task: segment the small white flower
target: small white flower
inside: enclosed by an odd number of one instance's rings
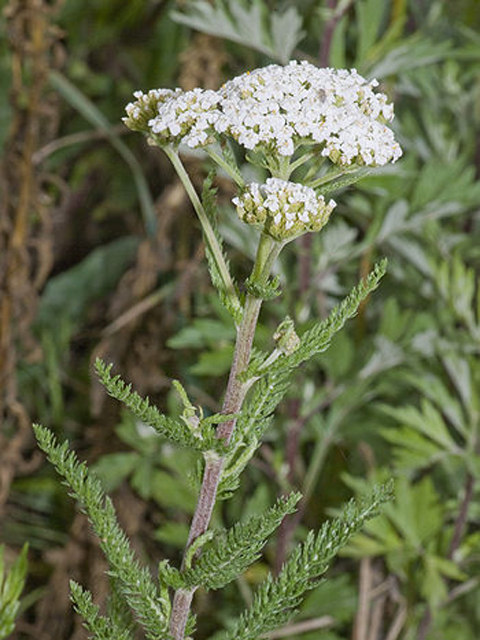
[[[330,200],[327,204],[322,196],[318,196],[313,189],[300,184],[286,181],[276,178],[269,178],[262,186],[255,183],[248,184],[241,196],[233,198],[232,202],[236,205],[238,213],[241,219],[260,228],[269,235],[278,240],[289,240],[309,231],[318,231],[326,224],[332,211],[336,205],[335,200]]]
[[[155,134],[161,144],[185,142],[191,146],[202,146],[212,143],[217,136],[230,136],[247,149],[261,148],[265,151],[289,157],[300,143],[318,145],[320,154],[341,165],[381,165],[398,160],[402,153],[393,133],[384,123],[393,120],[393,108],[383,93],[373,91],[379,85],[376,80],[367,81],[354,70],[318,68],[305,61],[301,62],[292,61],[286,66],[270,65],[232,79],[216,91],[197,89],[190,91],[153,90],[145,94],[135,91],[136,102],[127,105],[125,123],[132,128]]]

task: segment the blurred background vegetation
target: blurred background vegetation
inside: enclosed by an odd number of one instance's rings
[[[258,345],[268,346],[273,327],[288,312],[300,327],[327,312],[381,255],[389,258],[388,278],[328,350],[298,376],[269,436],[232,499],[215,513],[216,522],[228,524],[264,508],[276,495],[294,488],[306,495],[298,514],[287,519],[260,562],[221,595],[198,592],[196,606],[201,618],[198,638],[208,638],[246,603],[269,566],[279,567],[293,542],[321,523],[346,497],[363,492],[377,479],[394,475],[398,498],[351,545],[303,605],[298,622],[272,636],[301,640],[477,640],[480,635],[480,299],[478,281],[480,258],[480,3],[476,0],[329,0],[196,2],[151,0],[5,0],[0,33],[0,507],[0,537],[9,567],[28,541],[28,574],[13,638],[40,640],[86,638],[68,600],[69,577],[91,588],[101,602],[108,587],[98,543],[33,444],[31,419],[51,427],[93,465],[112,494],[121,520],[139,552],[155,562],[166,557],[178,560],[196,498],[191,479],[197,466],[192,454],[168,447],[106,397],[92,375],[91,360],[100,355],[172,415],[181,410],[168,379],[181,378],[192,397],[208,411],[218,411],[232,350],[233,327],[210,288],[199,227],[184,192],[163,154],[120,124],[124,109],[134,90],[166,86],[218,88],[225,80],[248,69],[294,58],[337,67],[355,67],[366,77],[377,77],[396,106],[395,130],[405,152],[402,160],[336,195],[340,205],[325,231],[289,246],[278,269],[285,295],[264,307]],[[217,176],[223,232],[237,273],[246,275],[254,242],[251,229],[241,227],[230,203],[234,188],[225,175]],[[198,188],[210,168],[207,159],[198,153],[184,156]]]

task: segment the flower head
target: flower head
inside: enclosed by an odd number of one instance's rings
[[[185,92],[178,90],[167,100],[159,105],[157,114],[149,120],[149,126],[152,133],[163,143],[173,142],[177,143],[182,142],[193,148],[207,145],[214,141],[212,126],[218,116],[218,109],[219,97],[217,92],[209,90],[195,89]]]
[[[271,65],[240,76],[226,83],[222,89],[221,113],[215,125],[217,131],[227,133],[250,150],[262,145],[283,156],[291,156],[298,145],[319,145],[322,154],[337,164],[381,165],[391,160],[395,161],[401,154],[401,149],[394,139],[393,133],[384,123],[393,119],[393,108],[383,93],[375,93],[374,88],[379,84],[375,80],[368,82],[354,70],[341,70],[318,68],[307,62],[293,61],[286,66]]]
[[[183,142],[192,147],[204,146],[223,136],[231,137],[245,148],[283,156],[291,156],[299,145],[316,145],[320,153],[336,164],[347,166],[353,164],[376,166],[397,160],[402,153],[392,131],[386,125],[393,117],[393,106],[387,102],[385,94],[373,91],[378,85],[377,80],[367,81],[354,70],[338,70],[327,68],[318,68],[305,61],[301,62],[292,61],[286,66],[270,65],[239,76],[229,81],[217,91],[204,91],[200,89],[184,92],[178,89],[174,91],[160,90],[137,96],[137,102],[128,105],[126,123],[133,128],[147,127],[160,144]],[[159,97],[155,106],[155,94]]]
[[[242,194],[232,200],[236,207],[240,218],[247,223],[259,227],[266,233],[277,240],[289,240],[309,231],[319,231],[327,222],[332,211],[336,205],[335,200],[330,200],[327,204],[322,196],[318,196],[314,190],[300,184],[286,181],[276,178],[268,178],[265,184],[249,183]]]
[[[169,89],[153,89],[146,93],[141,91],[137,91],[133,94],[137,101],[128,103],[125,109],[127,116],[123,118],[123,122],[131,129],[135,131],[139,131],[147,134],[151,132],[149,123],[158,113],[160,106],[182,92],[178,89],[174,91]]]

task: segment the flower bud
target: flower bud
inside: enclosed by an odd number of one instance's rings
[[[293,320],[287,316],[283,322],[278,327],[273,336],[274,339],[277,343],[277,347],[283,354],[288,355],[292,354],[293,352],[297,350],[300,344],[300,339],[296,333]]]
[[[335,200],[330,200],[327,204],[322,196],[318,196],[314,190],[303,185],[274,178],[269,178],[264,185],[253,183],[248,184],[242,194],[231,201],[236,205],[239,217],[246,223],[254,225],[278,241],[289,241],[307,232],[318,231],[326,224],[332,211],[336,205]]]

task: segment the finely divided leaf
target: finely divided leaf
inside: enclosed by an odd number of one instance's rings
[[[331,313],[327,319],[314,325],[301,336],[301,343],[297,350],[288,355],[282,355],[268,367],[265,374],[254,386],[252,395],[247,401],[237,424],[236,435],[246,437],[253,433],[259,438],[269,424],[273,412],[288,390],[292,373],[301,364],[327,349],[336,333],[345,325],[346,321],[355,315],[361,303],[378,285],[386,270],[386,259],[375,265],[374,270],[360,283],[351,292]]]
[[[238,301],[238,296],[232,297],[225,289],[224,282],[218,269],[217,263],[209,247],[208,242],[205,242],[205,249],[207,261],[212,283],[216,288],[223,306],[228,310],[237,324],[241,321],[242,313],[242,309]],[[223,252],[222,239],[218,232],[216,212],[216,189],[212,186],[215,175],[212,171],[205,180],[202,192],[202,203],[206,214],[209,220],[214,234],[223,257],[226,268],[230,271],[229,261]],[[233,283],[234,288],[236,283]]]
[[[235,457],[236,448],[241,447],[249,454],[243,456],[242,463],[233,468],[235,472],[231,472],[221,480],[219,491],[229,496],[238,486],[238,477],[259,446],[262,436],[272,420],[273,413],[289,389],[292,374],[299,365],[327,349],[336,333],[343,327],[347,320],[355,315],[361,303],[378,285],[386,270],[386,259],[375,265],[374,270],[361,282],[350,293],[331,313],[327,319],[317,323],[302,335],[300,346],[291,354],[281,356],[270,365],[254,385],[251,393],[244,405],[235,430],[231,444],[232,449],[231,458]]]
[[[219,589],[238,577],[253,563],[257,560],[268,538],[279,526],[286,515],[294,512],[301,495],[296,492],[279,499],[275,505],[262,515],[251,517],[244,522],[240,522],[228,530],[224,530],[203,548],[201,556],[193,568],[183,572],[182,576],[188,587],[203,585],[211,589]]]
[[[250,609],[243,613],[233,627],[223,635],[222,640],[255,640],[288,621],[294,613],[294,609],[300,604],[306,592],[318,585],[320,576],[326,571],[333,558],[352,536],[360,530],[365,522],[378,514],[380,506],[392,497],[391,484],[377,487],[368,498],[357,501],[352,500],[337,519],[326,522],[317,534],[310,532],[305,541],[295,549],[276,578],[269,576],[256,592]]]
[[[85,628],[93,634],[91,637],[95,640],[131,640],[133,637],[129,630],[118,626],[114,622],[110,617],[100,615],[98,606],[94,604],[91,593],[72,580],[70,584],[71,598],[75,606],[76,610],[83,619]]]
[[[335,334],[342,329],[347,320],[355,316],[360,305],[367,296],[378,287],[380,281],[386,271],[387,261],[383,260],[376,264],[372,272],[352,290],[348,296],[335,308],[326,320],[317,323],[302,335],[300,347],[292,354],[280,357],[271,366],[270,373],[295,368],[315,355],[326,350]]]
[[[137,393],[131,390],[131,385],[124,382],[119,375],[111,376],[112,364],[108,365],[98,358],[95,363],[95,367],[101,381],[110,395],[121,402],[140,420],[153,428],[162,437],[172,441],[179,445],[191,448],[202,452],[218,448],[222,444],[217,441],[213,428],[208,429],[208,425],[201,432],[196,430],[185,420],[171,418],[160,413],[157,408],[151,405],[148,399],[144,399]]]
[[[70,451],[67,442],[60,445],[50,431],[40,425],[34,425],[33,428],[39,445],[70,489],[72,495],[80,504],[81,509],[86,513],[100,542],[101,547],[109,563],[110,575],[117,579],[119,588],[126,601],[145,630],[147,638],[151,640],[162,640],[168,637],[168,614],[171,604],[163,592],[159,592],[148,570],[140,565],[125,534],[119,525],[112,501],[104,492],[100,482],[87,468],[85,464],[79,462],[74,452]]]
[[[305,32],[302,28],[303,20],[301,16],[294,7],[289,7],[282,14],[278,11],[273,11],[270,18],[271,24],[271,35],[273,42],[273,48],[276,54],[276,59],[285,65],[291,58],[296,47],[305,36]]]
[[[258,51],[283,64],[288,63],[296,46],[303,38],[305,33],[302,29],[302,19],[295,7],[290,7],[283,11],[273,11],[261,0],[245,3],[240,0],[218,0],[212,4],[203,0],[194,0],[187,3],[185,9],[181,12],[174,11],[171,15],[174,20],[197,30],[227,39]]]

